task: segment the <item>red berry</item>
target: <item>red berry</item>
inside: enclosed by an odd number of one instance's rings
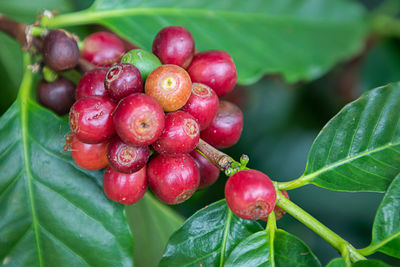
[[[80,141],[76,138],[72,137],[71,146],[71,152],[73,159],[78,166],[84,169],[89,170],[98,170],[107,167],[108,163],[106,152],[107,148],[107,142],[96,144],[86,144]]]
[[[63,115],[68,113],[75,100],[74,97],[75,90],[75,86],[73,82],[61,76],[53,82],[46,82],[45,80],[41,80],[38,84],[37,89],[37,96],[39,103],[46,107],[50,109],[59,115]]]
[[[227,204],[234,214],[244,219],[253,220],[257,220],[259,219],[266,220],[269,213],[271,213],[275,206],[276,202],[276,192],[273,184],[269,177],[261,172],[254,170],[243,170],[236,173],[229,178],[225,186],[225,196]]]
[[[209,51],[206,51],[196,54],[193,59],[191,64],[187,69],[190,76],[193,82],[202,83],[209,86],[216,92],[218,96],[223,96],[230,92],[234,87],[236,83],[237,79],[237,74],[235,65],[231,56],[226,52],[218,50],[213,50]]]
[[[76,40],[67,32],[58,28],[57,30],[53,30],[48,34],[46,36],[43,41],[42,53],[45,64],[55,71],[62,71],[73,68],[77,65],[79,58],[79,49]]]
[[[226,148],[234,145],[239,139],[242,131],[243,125],[243,116],[242,112],[239,107],[227,101],[220,101],[218,110],[217,114],[211,123],[208,128],[207,128],[201,132],[201,138],[208,143],[213,146],[217,148]]]
[[[105,77],[104,85],[108,93],[111,98],[117,101],[133,93],[143,92],[143,88],[142,79],[140,72],[134,65],[126,63],[118,63],[110,67]]]
[[[143,197],[147,190],[148,184],[146,174],[146,167],[144,167],[138,171],[130,174],[122,173],[116,171],[112,168],[108,167],[104,174],[103,183],[103,187],[104,191],[108,198],[117,202],[127,205],[131,205],[139,201]]]
[[[156,36],[153,42],[152,50],[155,55],[160,59],[163,64],[172,64],[180,66],[183,68],[187,68],[191,62],[192,58],[193,58],[195,46],[193,38],[190,32],[185,28],[181,26],[169,26],[162,29]]]
[[[286,212],[286,211],[281,208],[277,206],[276,205],[274,209],[275,215],[275,219],[277,220],[281,219]],[[281,191],[282,195],[288,199],[289,199],[289,195],[288,195],[287,191]]]
[[[93,96],[89,96],[80,99],[74,103],[74,104],[71,108],[69,115],[69,122],[71,131],[81,142],[88,143],[101,143],[111,138],[115,133],[113,123],[112,114],[116,106],[116,105],[112,100],[107,97]]]
[[[159,154],[150,160],[147,169],[147,175],[150,187],[156,196],[162,201],[168,204],[178,204],[190,198],[197,189],[199,184],[200,178],[199,171],[193,159],[187,154],[182,154],[178,156],[171,156]]]
[[[192,91],[189,99],[186,104],[181,109],[189,113],[197,119],[201,131],[207,128],[216,115],[218,110],[219,102],[218,97],[214,91],[209,87],[205,85],[198,83],[192,83]]]
[[[128,173],[132,173],[138,171],[144,167],[148,161],[150,153],[148,146],[135,146],[126,144],[118,137],[114,137],[110,142],[108,146],[107,152],[107,156],[110,166],[119,172]]]
[[[193,158],[195,160],[196,164],[199,169],[200,173],[200,180],[199,189],[207,187],[215,183],[218,178],[220,173],[219,169],[212,164],[212,163],[199,153],[195,150],[193,150],[190,154]]]
[[[151,96],[157,100],[166,112],[176,111],[185,105],[190,96],[191,92],[192,83],[188,74],[184,69],[178,66],[174,65],[161,65],[161,66],[152,71],[147,78],[145,85],[145,93]]]
[[[136,93],[126,97],[119,102],[114,114],[114,126],[120,138],[126,143],[134,145],[149,145],[155,141],[161,134],[164,128],[165,120],[165,116],[161,106],[159,105],[157,101],[150,96],[142,93]]]
[[[76,100],[78,100],[86,96],[91,96],[95,95],[100,96],[107,96],[107,93],[105,89],[104,82],[107,71],[107,69],[105,68],[98,68],[89,71],[84,74],[77,85],[75,95]]]
[[[198,124],[193,116],[186,112],[182,111],[176,111],[167,114],[165,118],[165,126],[164,130],[159,138],[154,142],[153,147],[157,152],[164,154],[174,154],[189,153],[195,148],[199,141],[200,132]]]
[[[83,45],[82,52],[82,57],[91,63],[97,66],[103,66],[110,67],[113,63],[117,63],[121,58],[125,51],[125,47],[122,41],[114,34],[107,32],[97,32],[92,34],[85,38]]]

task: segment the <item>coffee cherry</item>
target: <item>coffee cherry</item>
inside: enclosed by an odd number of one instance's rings
[[[155,141],[161,134],[164,128],[165,120],[165,116],[163,110],[156,100],[149,96],[142,93],[136,93],[126,97],[119,102],[114,114],[114,126],[120,138],[126,143],[134,145],[149,145]]]
[[[110,166],[114,168],[116,171],[124,173],[132,173],[138,171],[144,167],[148,161],[150,153],[149,146],[135,146],[126,144],[118,137],[114,137],[109,143],[107,150],[107,156]]]
[[[234,145],[239,139],[242,131],[243,125],[243,116],[242,112],[239,107],[227,101],[220,101],[220,102],[217,114],[211,123],[208,128],[207,128],[201,132],[201,138],[208,143],[213,146],[217,148],[226,148]]]
[[[143,87],[141,75],[138,69],[133,65],[126,63],[118,63],[109,68],[105,78],[104,84],[109,96],[113,99],[117,101],[133,93],[143,92]]]
[[[123,63],[128,63],[133,65],[137,67],[139,70],[141,74],[143,81],[144,82],[152,71],[158,67],[162,65],[159,59],[153,54],[149,52],[142,49],[133,49],[125,54],[122,58],[121,61]]]
[[[107,93],[105,89],[104,82],[107,71],[107,68],[99,68],[88,71],[84,74],[78,83],[77,86],[75,94],[76,101],[77,100],[86,96],[95,96],[93,95],[102,96],[107,96]]]
[[[86,37],[83,44],[82,53],[82,57],[91,63],[97,66],[102,66],[109,67],[114,63],[118,62],[125,51],[124,43],[114,34],[107,32],[96,32]]]
[[[207,85],[213,89],[220,97],[225,95],[231,91],[234,87],[236,83],[237,79],[237,74],[235,65],[231,56],[227,52],[216,50],[212,50],[210,51],[206,51],[196,54],[193,59],[191,64],[187,70],[193,82],[201,83]]]
[[[276,205],[274,209],[275,215],[275,219],[278,220],[282,218],[285,213],[286,215],[286,211],[281,208],[277,206]],[[288,195],[287,191],[281,191],[282,195],[288,199],[289,199],[289,195]]]
[[[145,93],[151,96],[157,100],[166,112],[176,111],[180,108],[185,105],[190,96],[191,92],[192,84],[189,76],[187,72],[182,68],[178,66],[174,65],[162,65],[151,72],[146,81],[145,86]]]
[[[176,154],[189,153],[195,148],[199,141],[200,132],[198,124],[193,116],[183,111],[176,111],[167,114],[165,118],[165,126],[164,130],[161,135],[153,144],[153,148],[158,152],[164,154]]]
[[[266,220],[268,215],[273,211],[276,201],[276,192],[273,184],[269,177],[261,172],[254,170],[243,170],[236,173],[229,178],[225,186],[225,196],[227,204],[234,214],[244,219],[253,220],[257,220],[259,219]]]
[[[217,181],[220,172],[218,168],[213,165],[212,163],[199,153],[195,150],[193,150],[190,154],[194,160],[199,170],[200,174],[200,180],[199,189],[201,189],[209,186],[213,184]]]
[[[104,191],[108,198],[117,202],[127,205],[131,205],[136,203],[143,197],[147,190],[148,184],[146,174],[146,167],[144,167],[138,171],[130,174],[122,173],[118,172],[109,166],[104,173],[103,183],[103,187]]]
[[[53,30],[48,34],[46,36],[43,41],[42,53],[45,64],[55,71],[62,71],[73,68],[77,65],[79,58],[79,49],[76,40],[67,32],[58,28],[57,30]]]
[[[183,68],[187,68],[191,62],[194,55],[195,44],[192,36],[190,32],[185,28],[181,26],[169,26],[162,29],[156,36],[153,42],[152,50],[155,55],[160,59],[163,64],[172,64],[180,66]]]
[[[75,90],[75,86],[72,81],[71,81],[61,76],[53,82],[46,82],[45,80],[41,80],[38,84],[37,89],[37,98],[40,104],[50,109],[59,115],[63,115],[68,113],[75,100],[74,97]]]
[[[69,115],[69,123],[71,131],[81,142],[88,143],[101,143],[111,138],[115,133],[113,124],[112,115],[116,105],[112,100],[107,97],[93,96],[89,96],[80,99],[72,105]]]
[[[162,201],[168,204],[178,204],[190,198],[197,189],[200,181],[199,171],[193,159],[187,154],[182,154],[178,156],[171,156],[159,154],[150,160],[147,169],[147,175],[150,187],[156,196]]]
[[[96,144],[86,144],[79,141],[76,137],[72,137],[71,146],[71,151],[72,157],[76,164],[80,167],[87,170],[98,170],[107,167],[108,163],[106,152],[107,148],[107,142]]]
[[[181,109],[191,114],[198,121],[199,125],[201,131],[207,128],[216,115],[218,110],[219,102],[218,97],[214,91],[209,87],[205,85],[198,83],[192,83],[192,91],[190,96],[187,102]]]

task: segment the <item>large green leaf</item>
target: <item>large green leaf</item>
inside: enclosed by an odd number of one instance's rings
[[[400,170],[400,82],[372,90],[353,102],[344,107],[322,130],[312,145],[308,158],[307,166],[304,175],[296,182],[305,183],[311,183],[328,189],[346,191],[372,191],[381,192],[385,191]]]
[[[179,0],[160,1],[156,0],[98,0],[87,10],[77,13],[63,15],[42,22],[46,25],[54,27],[92,23],[98,23],[104,25],[138,45],[149,50],[156,33],[163,27],[169,25],[182,25],[189,29],[193,35],[199,50],[220,49],[225,50],[233,55],[238,71],[238,82],[247,84],[254,82],[265,73],[282,73],[290,83],[302,79],[310,79],[320,76],[339,61],[347,58],[360,50],[364,38],[366,22],[363,7],[353,2],[345,0],[330,1],[308,0],[279,0],[257,1],[227,0],[216,1],[202,0],[193,1]]]
[[[174,233],[171,237],[166,248],[163,258],[160,263],[160,266],[222,266],[225,258],[237,243],[248,236],[258,231],[262,230],[261,226],[255,221],[244,220],[237,217],[232,213],[226,204],[225,200],[221,200],[197,212],[186,221],[179,230]]]
[[[320,262],[306,244],[296,237],[282,230],[278,229],[273,240],[273,252],[271,252],[270,236],[270,232],[262,231],[254,234],[241,241],[233,250],[228,257],[224,266],[230,266],[235,267],[244,266],[242,267],[252,266],[256,267],[258,266],[269,267],[267,266],[287,267],[308,266],[306,267],[321,266]]]
[[[183,218],[181,217],[171,209],[153,197],[150,193],[146,193],[143,199],[134,205],[126,206],[127,214],[135,240],[134,249],[134,254],[135,264],[138,266],[144,266],[148,267],[157,266],[162,257],[164,250],[169,238],[184,222]]]
[[[373,227],[372,237],[372,241],[369,247],[360,251],[366,252],[367,255],[377,251],[385,253],[394,257],[400,258],[400,187],[400,174],[393,181],[383,199],[377,211]]]
[[[328,267],[347,267],[346,262],[343,258],[336,258],[332,260],[325,266]]]
[[[361,260],[363,261],[358,261],[351,266],[353,267],[391,267],[391,266],[381,261],[377,260]]]
[[[103,192],[101,184],[101,173],[84,171],[74,164],[70,155],[63,151],[63,136],[69,130],[68,124],[51,112],[39,106],[30,98],[33,75],[24,65],[26,69],[17,101],[11,107],[0,119],[0,227],[0,260],[4,265],[21,266],[133,266],[132,256],[133,242],[123,206],[109,200]],[[29,63],[29,56],[24,54],[25,63]]]

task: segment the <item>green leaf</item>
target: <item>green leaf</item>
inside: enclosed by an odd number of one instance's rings
[[[269,232],[263,231],[254,234],[241,241],[233,250],[228,257],[224,266],[244,266],[242,267],[251,266],[261,266],[265,267],[272,266],[292,267],[302,266],[306,266],[310,267],[315,266],[321,266],[319,261],[306,244],[295,236],[288,233],[278,228],[275,233],[274,244],[273,242],[274,252],[272,256],[271,256]],[[270,262],[272,257],[274,262]]]
[[[312,183],[318,186],[333,190],[348,191],[372,191],[381,192],[385,191],[395,177],[400,171],[400,112],[400,82],[375,89],[365,94],[357,100],[344,107],[322,130],[311,147],[305,172],[298,182],[303,183]]]
[[[138,266],[147,266],[145,267],[157,266],[162,257],[166,245],[170,236],[183,224],[184,219],[167,206],[163,204],[158,200],[153,197],[150,193],[146,193],[143,199],[134,205],[128,206],[126,207],[128,219],[130,223],[135,241],[134,248],[134,254],[135,264]]]
[[[377,260],[361,260],[363,261],[358,261],[351,266],[353,267],[391,267],[391,266],[381,261]]]
[[[282,73],[289,82],[319,77],[339,61],[346,59],[361,49],[365,35],[366,21],[363,8],[354,2],[343,0],[332,1],[306,0],[279,0],[257,1],[226,0],[220,1],[196,0],[198,1],[174,0],[159,1],[155,0],[96,0],[90,9],[83,12],[63,15],[42,22],[51,27],[96,23],[106,26],[115,32],[144,48],[151,50],[151,44],[157,32],[163,27],[169,25],[182,25],[192,33],[199,51],[214,49],[226,50],[233,55],[238,71],[238,82],[247,84],[253,83],[267,73]]]
[[[360,251],[366,255],[371,254],[376,251],[379,251],[394,257],[400,258],[400,212],[399,214],[400,206],[400,173],[393,181],[383,199],[377,211],[375,218],[373,227],[371,244],[366,248]]]
[[[347,267],[345,260],[342,258],[336,258],[332,260],[325,266],[328,267]]]
[[[19,266],[133,266],[132,253],[133,243],[123,206],[109,200],[103,192],[101,184],[102,172],[82,171],[73,161],[70,155],[62,150],[64,134],[69,130],[68,124],[51,112],[39,106],[30,98],[33,79],[32,72],[25,67],[29,64],[29,55],[24,54],[25,72],[17,100],[0,119],[0,219],[0,260],[4,265]]]
[[[186,221],[179,230],[172,235],[169,241],[162,259],[159,266],[216,266],[221,266],[225,258],[233,248],[237,244],[243,239],[255,232],[262,230],[261,226],[257,222],[241,219],[232,214],[224,199],[210,205],[197,212]]]

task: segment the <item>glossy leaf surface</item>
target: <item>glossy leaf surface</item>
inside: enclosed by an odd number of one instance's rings
[[[210,205],[197,212],[184,223],[181,228],[172,235],[165,250],[164,256],[160,263],[160,266],[222,266],[223,261],[237,243],[248,236],[263,229],[256,221],[243,220],[233,215],[226,204],[225,200],[221,200]]]
[[[400,112],[400,83],[395,83],[369,91],[358,99],[344,107],[322,130],[312,145],[308,158],[306,170],[301,179],[302,180],[328,189],[346,191],[369,191],[384,192],[395,177],[400,171]]]
[[[33,77],[31,70],[26,69],[19,95],[16,102],[12,106],[0,119],[0,227],[0,261],[12,266],[132,266],[133,239],[126,218],[123,206],[108,199],[103,192],[101,182],[102,172],[83,171],[74,163],[69,152],[63,151],[64,136],[69,129],[68,124],[52,113],[36,104],[30,97]],[[25,62],[29,61],[29,56],[25,55]]]
[[[363,8],[351,1],[285,0],[252,1],[230,0],[217,1],[199,0],[195,1],[177,0],[158,1],[154,0],[96,0],[90,9],[83,12],[56,17],[46,22],[51,27],[97,23],[104,25],[141,47],[151,50],[152,41],[159,30],[168,25],[183,25],[193,34],[198,50],[222,49],[232,54],[238,70],[238,82],[248,84],[254,82],[267,73],[282,73],[289,82],[318,77],[339,61],[343,60],[354,54],[361,48],[364,37],[366,22]]]

